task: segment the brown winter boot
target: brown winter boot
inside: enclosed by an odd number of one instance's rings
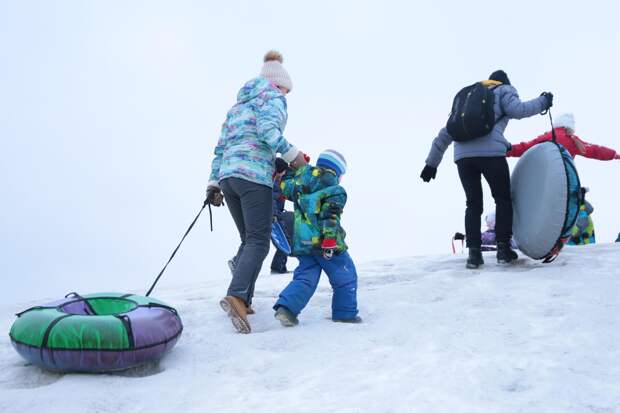
[[[246,311],[247,315],[251,315],[255,314],[255,313],[254,309],[250,306],[248,306],[247,308],[246,306]]]
[[[251,328],[247,318],[247,309],[243,300],[234,296],[227,296],[220,300],[220,306],[229,316],[234,326],[239,333],[247,334],[251,332]]]

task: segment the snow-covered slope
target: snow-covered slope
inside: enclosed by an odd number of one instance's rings
[[[225,412],[232,411],[273,412],[607,412],[620,411],[620,244],[567,248],[554,264],[544,265],[523,258],[513,267],[497,267],[492,255],[486,255],[487,264],[479,271],[464,270],[464,256],[417,257],[360,265],[359,300],[363,325],[334,324],[328,319],[331,294],[325,279],[302,317],[299,327],[285,329],[273,318],[271,306],[290,276],[263,275],[259,280],[255,307],[258,314],[251,316],[253,335],[237,335],[216,302],[225,291],[229,274],[209,283],[157,291],[157,296],[178,308],[185,324],[185,331],[177,347],[158,365],[113,375],[58,375],[27,366],[11,348],[6,332],[0,338],[0,412]],[[0,331],[8,332],[13,319],[12,314],[32,303],[0,306]]]

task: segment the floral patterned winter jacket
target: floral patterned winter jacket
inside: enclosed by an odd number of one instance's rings
[[[240,178],[252,182],[272,187],[273,183],[274,164],[276,153],[280,153],[286,162],[292,162],[299,151],[284,138],[283,133],[287,120],[287,107],[285,97],[277,87],[264,77],[259,77],[248,81],[238,93],[237,102],[229,111],[223,125],[219,139],[214,151],[215,155],[208,185],[219,186],[219,181],[231,177]]]

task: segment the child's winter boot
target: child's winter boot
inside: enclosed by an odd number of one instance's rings
[[[348,319],[331,319],[335,322],[346,323],[357,324],[362,323],[362,318],[359,316],[355,316],[354,318]]]
[[[274,317],[285,327],[292,327],[298,325],[298,319],[289,309],[284,306],[280,305],[276,310]]]

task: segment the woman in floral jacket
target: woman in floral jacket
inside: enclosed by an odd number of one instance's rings
[[[231,261],[233,276],[227,294],[220,302],[222,309],[229,315],[235,328],[241,333],[250,333],[251,328],[246,315],[253,313],[251,305],[255,284],[263,262],[269,250],[272,216],[272,190],[275,158],[278,152],[286,162],[297,167],[305,164],[303,153],[285,139],[283,133],[287,119],[286,94],[292,90],[292,80],[282,65],[283,59],[278,52],[271,51],[266,54],[260,76],[249,81],[239,91],[236,104],[229,110],[216,146],[207,193],[207,201],[216,206],[222,204],[222,192],[240,234],[241,244],[236,255]]]

